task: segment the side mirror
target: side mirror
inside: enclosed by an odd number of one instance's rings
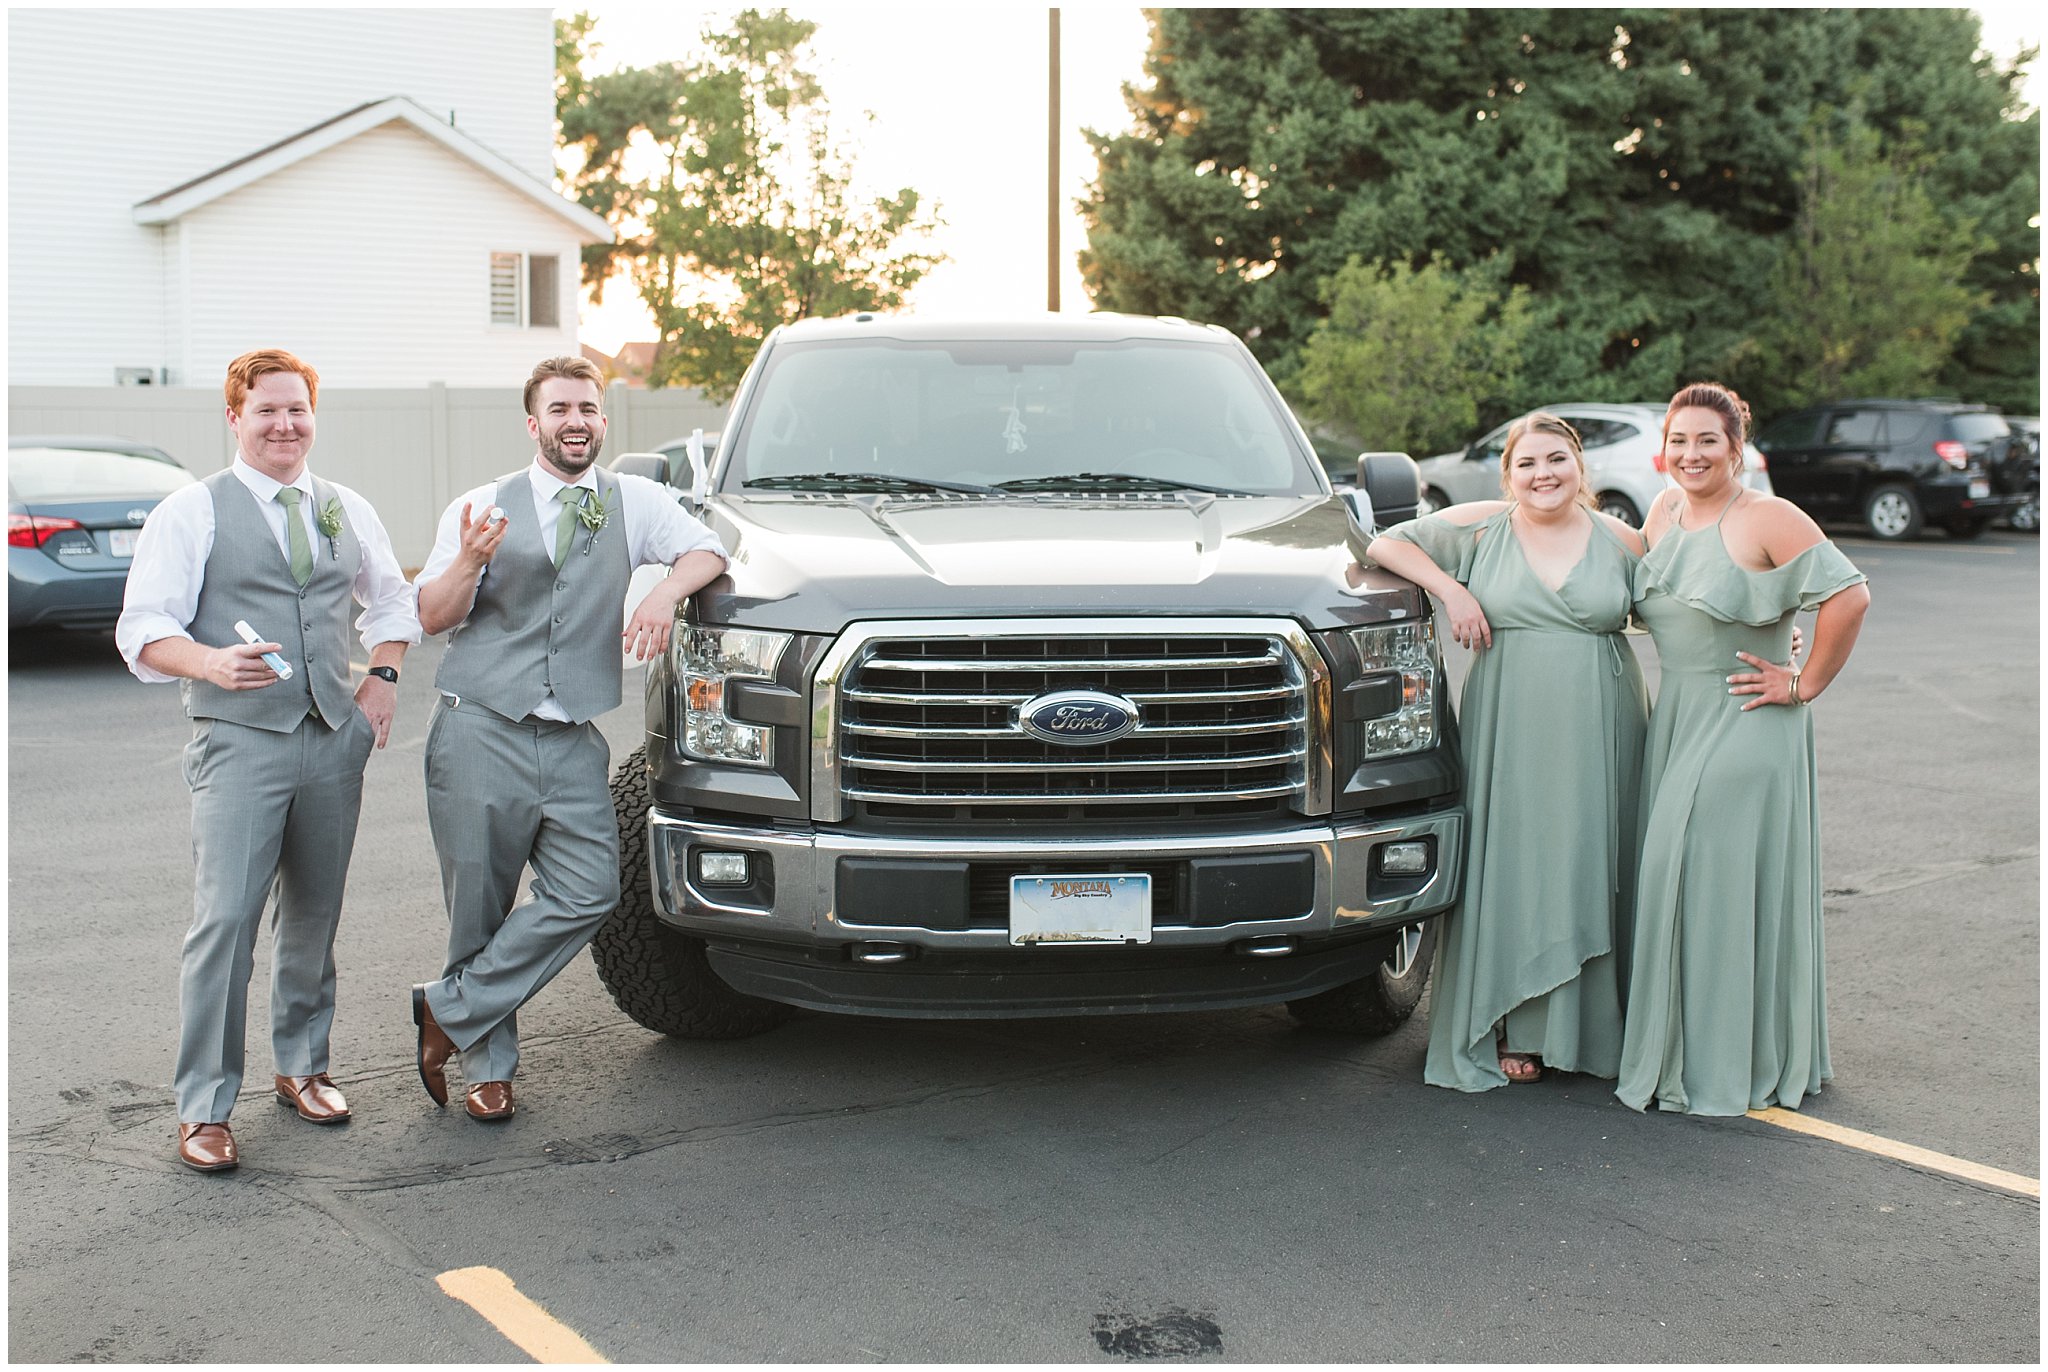
[[[653,453],[627,453],[616,458],[609,464],[614,473],[644,477],[665,485],[670,484],[668,459],[664,455]]]
[[[1418,465],[1406,454],[1399,452],[1368,452],[1360,455],[1358,462],[1359,486],[1367,502],[1367,508],[1359,522],[1366,529],[1382,529],[1415,518],[1420,504],[1421,482]]]

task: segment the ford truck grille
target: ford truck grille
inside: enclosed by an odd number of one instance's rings
[[[1304,640],[1285,632],[1158,632],[1158,620],[1149,634],[1055,633],[1009,636],[998,621],[974,637],[875,637],[848,659],[839,687],[837,763],[840,794],[849,802],[901,813],[896,807],[1171,806],[1182,816],[1212,808],[1305,801],[1315,769],[1312,727],[1323,669]],[[1137,706],[1136,728],[1107,742],[1046,741],[1026,731],[1019,719],[1025,706],[1043,696],[1071,690],[1101,691]]]

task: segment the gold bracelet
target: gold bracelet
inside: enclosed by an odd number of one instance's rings
[[[1795,667],[1791,672],[1789,687],[1789,691],[1791,703],[1796,706],[1803,706],[1809,703],[1800,697],[1799,688],[1801,677],[1801,670]]]

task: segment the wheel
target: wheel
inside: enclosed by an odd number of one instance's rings
[[[1943,527],[1952,539],[1969,540],[1979,537],[1988,526],[1989,520],[1960,517],[1946,522]]]
[[[1642,521],[1641,514],[1634,502],[1625,494],[1611,491],[1599,493],[1598,506],[1600,511],[1635,528],[1640,528]]]
[[[1886,485],[1876,489],[1867,496],[1864,505],[1864,520],[1873,537],[1887,541],[1907,541],[1917,537],[1923,526],[1923,516],[1918,500],[1909,488],[1901,485]]]
[[[1420,1002],[1430,974],[1430,965],[1436,941],[1436,926],[1433,922],[1403,927],[1392,939],[1386,963],[1364,978],[1288,1004],[1289,1010],[1298,1023],[1313,1028],[1366,1036],[1380,1036],[1392,1032],[1406,1022]]]
[[[593,940],[590,950],[602,983],[620,1009],[641,1026],[671,1036],[690,1039],[730,1039],[754,1035],[779,1026],[795,1014],[794,1007],[739,994],[724,983],[709,966],[703,941],[667,926],[655,911],[647,849],[647,814],[651,801],[644,744],[625,758],[614,772],[610,787],[620,833],[621,901]]]
[[[2010,527],[2016,531],[2025,532],[2038,532],[2040,527],[2039,510],[2039,494],[2036,490],[2028,492],[2023,503],[2013,509],[2009,516]]]
[[[1418,517],[1435,513],[1450,506],[1453,502],[1441,489],[1431,486],[1425,486],[1419,496],[1417,510]]]

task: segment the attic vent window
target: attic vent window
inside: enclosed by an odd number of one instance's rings
[[[489,298],[489,322],[495,326],[542,328],[559,328],[559,256],[502,252],[490,253]]]

